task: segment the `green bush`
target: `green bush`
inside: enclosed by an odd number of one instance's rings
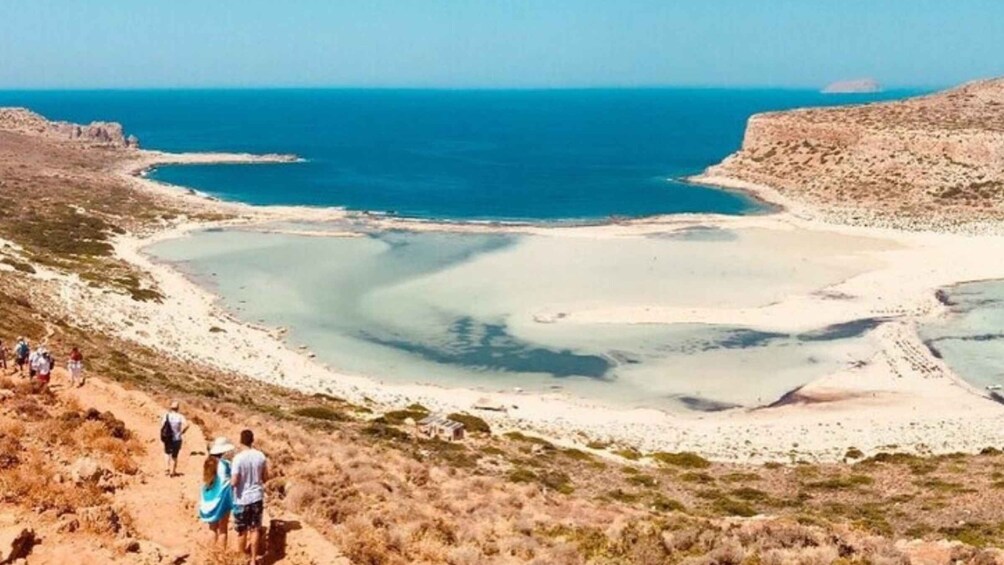
[[[701,469],[709,467],[711,463],[702,457],[694,453],[688,452],[673,453],[665,452],[650,453],[650,457],[662,464],[684,468],[697,469]]]
[[[746,502],[738,501],[728,498],[721,498],[714,501],[713,508],[718,512],[729,516],[750,517],[757,515],[756,509]]]
[[[632,461],[636,461],[641,459],[642,455],[639,451],[633,448],[625,448],[614,451],[614,454],[628,460]]]
[[[537,479],[537,475],[531,470],[523,468],[515,468],[508,473],[507,477],[510,482],[523,483],[535,482]]]
[[[864,475],[851,475],[840,477],[834,477],[822,480],[807,483],[805,487],[824,490],[840,490],[855,489],[862,486],[870,485],[875,481],[872,477]]]
[[[538,445],[547,449],[555,449],[555,446],[550,442],[541,438],[526,435],[518,431],[514,431],[503,434],[505,437],[511,440],[523,443]]]
[[[450,413],[448,418],[464,425],[465,430],[469,433],[482,434],[491,435],[491,429],[487,422],[479,417],[464,413]]]
[[[627,482],[637,486],[650,487],[654,487],[658,485],[658,480],[651,476],[643,474],[638,474],[627,477]]]
[[[319,420],[332,421],[345,421],[346,417],[341,413],[333,409],[323,406],[310,406],[295,409],[291,412],[295,415]]]
[[[661,494],[656,494],[653,498],[650,506],[654,510],[661,512],[684,511],[685,509],[683,504],[676,500],[667,498]]]
[[[376,420],[377,422],[392,425],[403,425],[408,418],[410,418],[416,422],[427,417],[430,413],[416,410],[407,409],[388,412]]]

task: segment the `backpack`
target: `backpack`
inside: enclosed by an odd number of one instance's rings
[[[15,353],[17,357],[22,358],[27,356],[28,351],[28,347],[25,342],[21,341],[17,345]]]
[[[172,427],[169,419],[167,415],[165,415],[164,421],[160,431],[160,438],[162,442],[166,444],[174,442],[174,431]]]

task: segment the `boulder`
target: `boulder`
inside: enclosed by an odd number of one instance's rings
[[[10,563],[28,556],[38,540],[33,529],[21,526],[11,526],[0,529],[0,564]]]
[[[139,541],[131,538],[128,538],[117,541],[114,548],[119,552],[124,554],[127,553],[136,553],[140,551],[141,547]]]
[[[72,533],[78,531],[80,528],[80,522],[74,514],[68,514],[61,517],[58,522],[57,529],[58,533]]]
[[[117,534],[122,528],[121,518],[114,508],[107,506],[95,506],[78,509],[78,518],[81,529],[90,532],[100,534]]]
[[[78,483],[93,482],[98,482],[107,474],[107,470],[100,465],[97,461],[89,457],[82,457],[77,459],[71,467],[70,474],[74,482]]]

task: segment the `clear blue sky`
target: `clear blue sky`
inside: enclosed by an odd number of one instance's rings
[[[818,87],[836,79],[874,77],[887,86],[941,86],[1004,73],[1004,0],[179,0],[0,0],[0,88],[244,86],[548,87],[661,85]]]

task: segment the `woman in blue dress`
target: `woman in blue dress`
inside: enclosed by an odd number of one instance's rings
[[[231,480],[231,463],[228,458],[234,447],[226,438],[219,437],[212,442],[207,450],[209,454],[204,462],[203,479],[199,508],[199,519],[208,524],[213,536],[213,546],[225,551],[227,547],[227,541],[229,518],[233,506]]]

